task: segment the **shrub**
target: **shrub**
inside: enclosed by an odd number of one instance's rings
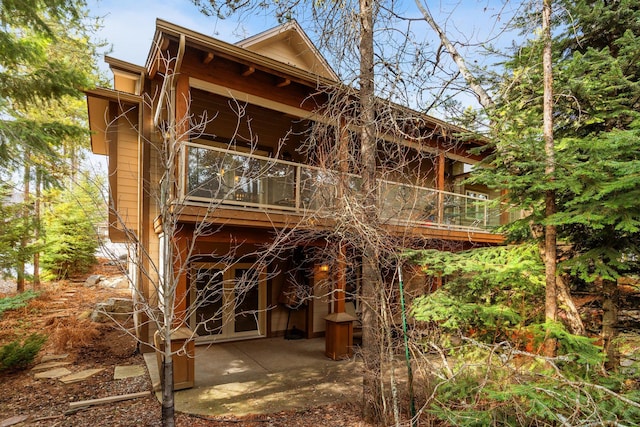
[[[640,407],[637,403],[640,396],[639,390],[620,387],[613,377],[582,379],[572,373],[584,371],[584,364],[581,360],[561,357],[551,360],[521,354],[507,343],[500,345],[490,345],[471,340],[465,340],[464,344],[452,350],[446,356],[448,371],[434,364],[427,364],[424,371],[434,376],[427,381],[431,389],[425,390],[430,402],[423,407],[433,425],[480,426],[528,426],[581,425],[585,426],[616,425],[635,425],[640,417]]]
[[[30,290],[25,292],[11,297],[0,298],[0,318],[4,312],[8,310],[14,310],[23,307],[27,305],[28,301],[38,296],[40,293]]]
[[[544,267],[541,262],[535,245],[517,245],[519,246],[482,248],[464,252],[450,253],[431,250],[417,251],[409,253],[411,261],[424,267],[425,274],[442,276],[445,283],[443,287],[432,293],[416,298],[413,302],[411,313],[416,320],[427,322],[436,322],[444,332],[456,334],[461,333],[469,335],[488,343],[499,342],[513,337],[514,333],[519,333],[530,325],[544,321],[544,293]]]
[[[46,339],[45,335],[34,333],[29,336],[22,342],[17,340],[0,347],[0,371],[9,369],[13,370],[18,369],[23,369],[33,362],[34,359],[40,350]]]

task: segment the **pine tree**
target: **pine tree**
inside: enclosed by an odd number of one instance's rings
[[[506,65],[507,73],[499,89],[498,107],[495,116],[495,149],[492,159],[493,170],[483,172],[478,179],[507,189],[510,202],[528,210],[531,216],[520,224],[526,226],[531,219],[534,223],[551,224],[558,226],[558,238],[572,248],[561,268],[575,278],[603,283],[606,295],[615,299],[615,280],[623,274],[637,271],[636,259],[639,250],[640,204],[638,193],[640,134],[640,74],[638,46],[640,34],[640,4],[633,1],[604,1],[585,0],[576,2],[562,1],[557,8],[554,48],[554,133],[556,145],[556,175],[553,181],[544,179],[543,141],[540,126],[542,119],[542,77],[540,55],[542,47],[537,39],[529,41]],[[555,190],[557,213],[548,218],[544,213],[544,193]],[[610,341],[614,328],[605,333],[605,342]]]
[[[69,189],[62,190],[55,188],[48,192],[47,198],[56,201],[48,207],[43,217],[45,240],[45,245],[42,257],[42,264],[49,278],[60,279],[67,278],[80,273],[84,273],[96,262],[95,255],[99,242],[95,225],[100,223],[104,219],[102,214],[105,210],[100,201],[99,188],[85,177],[80,183],[72,184]]]
[[[22,176],[23,180],[12,192],[24,194],[24,207],[20,212],[22,221],[19,251],[13,252],[18,278],[18,290],[23,292],[25,280],[24,266],[38,250],[32,235],[37,234],[38,218],[33,218],[33,213],[38,213],[39,200],[33,199],[47,185],[61,183],[60,179],[70,173],[65,164],[77,165],[77,161],[65,161],[65,152],[78,153],[77,149],[68,150],[69,146],[86,144],[86,134],[84,121],[85,111],[76,109],[83,90],[95,82],[95,46],[89,42],[88,20],[83,9],[87,6],[83,0],[29,0],[0,2],[0,109],[0,173],[6,176]]]

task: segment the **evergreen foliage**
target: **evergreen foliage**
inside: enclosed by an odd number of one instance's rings
[[[435,421],[457,426],[487,426],[492,425],[517,426],[564,425],[635,425],[640,417],[640,408],[627,402],[637,402],[640,395],[638,390],[619,387],[613,391],[596,383],[572,380],[552,369],[546,369],[541,361],[537,361],[513,354],[511,347],[482,347],[475,344],[468,344],[459,349],[454,356],[458,361],[448,376],[437,384],[437,393],[426,411]]]
[[[432,293],[418,297],[413,303],[411,314],[416,320],[434,323],[449,335],[467,335],[487,344],[509,342],[514,346],[530,352],[535,352],[547,333],[559,340],[559,354],[594,366],[603,362],[601,348],[594,345],[592,339],[572,335],[565,331],[561,324],[546,324],[544,314],[544,269],[535,244],[523,244],[510,246],[481,248],[455,253],[451,253],[434,250],[411,251],[406,254],[410,261],[423,266],[425,274],[443,277],[444,286]]]
[[[18,291],[24,290],[25,268],[41,250],[39,209],[41,202],[38,198],[43,189],[62,184],[66,177],[76,174],[83,149],[87,147],[88,136],[83,90],[93,86],[97,79],[96,46],[89,40],[93,25],[86,14],[86,2],[82,0],[10,0],[0,2],[0,108],[0,176],[12,186],[6,185],[7,194],[20,195],[23,202],[12,206],[3,197],[1,217],[5,231],[0,239],[0,270],[17,275]],[[37,264],[34,260],[34,286],[40,282]]]
[[[545,178],[541,129],[542,115],[541,44],[539,39],[530,39],[505,66],[506,71],[495,90],[499,93],[496,110],[492,112],[494,127],[493,153],[487,158],[492,168],[478,171],[474,180],[508,191],[509,202],[530,212],[529,219],[512,225],[513,236],[520,237],[527,232],[530,220],[537,224],[552,223],[557,225],[559,239],[571,245],[572,251],[565,265],[574,276],[590,281],[598,277],[611,280],[639,269],[636,263],[640,241],[640,188],[637,184],[640,174],[640,66],[637,46],[640,42],[640,3],[629,0],[607,2],[598,0],[556,2],[556,37],[554,41],[554,135],[556,143],[556,174],[553,180]],[[558,213],[550,218],[544,218],[543,196],[548,189],[556,192]],[[526,15],[522,21],[528,31],[535,15]]]
[[[543,306],[544,280],[544,269],[534,244],[508,247],[491,247],[456,253],[451,253],[434,250],[410,252],[409,256],[416,263],[427,266],[425,270],[426,274],[442,276],[445,284],[442,288],[431,294],[420,297],[414,301],[412,315],[419,321],[435,321],[442,328],[451,333],[458,331],[471,332],[481,335],[492,342],[506,338],[510,329],[520,329],[534,322],[540,322],[545,314],[539,309]]]
[[[34,291],[30,290],[23,293],[13,296],[2,298],[0,298],[0,319],[4,312],[9,310],[13,310],[24,307],[28,304],[28,301],[38,296],[40,294]]]
[[[7,370],[23,369],[32,363],[46,340],[46,335],[35,333],[30,335],[22,342],[19,340],[14,341],[1,347],[0,348],[0,371]]]
[[[96,262],[95,255],[99,242],[95,226],[103,220],[101,205],[95,202],[99,199],[98,188],[86,179],[80,184],[72,185],[70,190],[52,189],[47,196],[55,201],[44,214],[44,229],[46,241],[42,258],[43,267],[48,274],[50,278],[61,279],[87,272],[92,265]]]
[[[52,155],[52,142],[79,135],[79,128],[59,121],[42,119],[34,120],[24,111],[31,107],[42,108],[49,103],[66,97],[79,98],[82,94],[81,89],[92,86],[96,69],[95,65],[93,45],[89,44],[84,13],[85,2],[81,0],[30,0],[26,1],[0,1],[0,50],[3,54],[0,58],[0,111],[2,115],[0,122],[0,166],[17,158],[16,153],[27,147],[37,152]]]
[[[22,209],[22,205],[10,202],[11,188],[7,183],[3,182],[0,185],[0,276],[5,276],[10,274],[15,265],[15,261],[18,257],[21,249],[19,243],[23,231],[24,222],[19,219],[19,215]]]
[[[620,422],[624,425],[640,417],[640,407],[626,404],[624,398],[636,403],[640,393],[615,375],[601,376],[605,357],[603,350],[591,338],[569,334],[561,323],[546,323],[544,313],[544,269],[535,244],[524,244],[505,247],[490,247],[455,253],[445,253],[433,250],[407,252],[409,261],[422,266],[425,274],[443,277],[443,286],[431,294],[414,299],[411,315],[418,321],[430,322],[454,339],[423,343],[425,351],[437,347],[445,363],[431,372],[440,381],[428,387],[436,387],[437,393],[427,390],[432,399],[425,409],[436,421],[461,426],[502,425],[514,426],[555,425],[605,425],[609,422]],[[550,336],[558,341],[558,357],[551,359],[542,358],[536,354],[545,338]]]

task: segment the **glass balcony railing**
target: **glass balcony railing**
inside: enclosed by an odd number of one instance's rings
[[[206,204],[214,202],[230,205],[296,212],[325,211],[336,208],[340,176],[338,172],[252,154],[188,143],[183,151],[181,195],[185,203]],[[381,220],[394,224],[435,227],[489,229],[500,225],[500,212],[489,199],[441,191],[430,188],[378,180]],[[357,198],[362,180],[356,175],[347,175],[346,185],[342,187],[342,194]]]

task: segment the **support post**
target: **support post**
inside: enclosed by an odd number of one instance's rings
[[[333,298],[333,312],[325,317],[326,322],[325,351],[326,356],[334,360],[338,360],[349,358],[353,355],[353,322],[356,318],[347,313],[345,309],[346,273],[346,253],[344,243],[338,243],[338,257],[336,265]]]

